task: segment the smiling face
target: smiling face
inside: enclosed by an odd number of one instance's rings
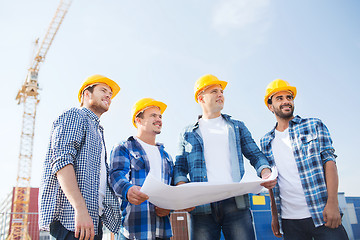
[[[157,107],[150,107],[146,109],[145,109],[142,114],[135,119],[137,126],[138,130],[144,132],[151,133],[156,135],[161,133],[162,125],[162,115],[160,109]]]
[[[269,110],[271,111],[275,114],[277,118],[284,119],[289,119],[293,118],[294,106],[294,98],[291,92],[286,91],[282,91],[273,95],[272,99],[271,97],[272,103],[268,105]]]
[[[210,113],[211,114],[220,115],[220,113],[224,106],[224,98],[223,91],[220,85],[212,85],[207,88],[202,92],[199,94],[198,99],[199,104],[202,106],[204,112]]]
[[[105,112],[109,109],[111,102],[112,91],[110,87],[108,85],[101,83],[99,83],[93,87],[93,91],[91,93],[89,90],[85,90],[83,94],[84,94],[84,106],[86,107],[92,111],[99,117]]]

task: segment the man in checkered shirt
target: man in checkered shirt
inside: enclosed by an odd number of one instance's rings
[[[156,136],[161,133],[162,125],[162,115],[166,108],[166,104],[151,98],[143,98],[136,102],[132,109],[132,123],[137,129],[137,135],[131,137],[117,145],[115,145],[111,153],[110,178],[111,185],[117,195],[121,200],[121,209],[122,213],[121,228],[120,234],[116,235],[116,240],[131,239],[145,240],[148,239],[169,239],[172,235],[171,227],[169,217],[170,210],[160,208],[147,201],[148,196],[140,191],[143,184],[148,174],[151,174],[159,180],[166,184],[170,185],[173,180],[173,163],[169,154],[164,150],[164,146],[156,142]]]
[[[119,86],[112,80],[101,75],[93,75],[85,80],[79,91],[78,98],[81,104],[80,108],[72,108],[66,111],[55,120],[52,127],[49,147],[44,164],[39,196],[39,224],[40,230],[50,231],[51,235],[57,239],[102,239],[102,223],[106,225],[111,232],[118,232],[120,220],[119,203],[107,180],[108,172],[108,166],[106,160],[106,151],[102,127],[99,123],[100,116],[108,110],[112,99],[120,90]]]
[[[338,202],[338,177],[334,151],[331,138],[327,128],[319,118],[303,118],[293,115],[294,109],[294,99],[297,93],[296,89],[284,80],[276,79],[267,86],[265,97],[265,103],[270,111],[275,115],[277,122],[276,126],[261,139],[261,148],[271,165],[276,165],[279,174],[277,186],[270,192],[272,216],[272,228],[274,235],[278,237],[282,236],[280,228],[282,228],[284,239],[295,240],[336,240],[344,240],[348,239],[347,233],[341,223],[341,215]]]

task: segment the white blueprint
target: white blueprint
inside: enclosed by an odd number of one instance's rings
[[[147,177],[141,189],[141,191],[149,196],[149,201],[156,206],[166,209],[179,210],[204,204],[223,200],[232,197],[242,195],[249,193],[259,193],[263,188],[260,184],[267,181],[274,180],[278,174],[276,168],[273,167],[271,176],[265,180],[257,177],[257,179],[247,177],[246,173],[239,183],[220,184],[216,184],[205,182],[200,182],[188,183],[177,186],[170,186],[163,183],[150,174]]]

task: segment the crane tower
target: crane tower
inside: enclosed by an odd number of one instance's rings
[[[72,0],[61,0],[48,28],[44,38],[39,47],[31,64],[24,82],[16,97],[18,104],[23,104],[24,106],[22,121],[22,127],[20,143],[20,150],[18,164],[17,181],[14,193],[11,226],[9,235],[7,239],[11,240],[30,239],[27,228],[28,224],[28,215],[30,192],[31,169],[32,163],[33,142],[34,138],[35,127],[36,109],[39,102],[39,93],[38,74],[40,65],[45,59],[47,53],[62,22],[71,4]]]

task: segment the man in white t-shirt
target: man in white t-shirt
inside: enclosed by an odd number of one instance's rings
[[[281,223],[284,238],[291,240],[321,240],[343,240],[348,239],[345,229],[341,224],[341,216],[337,197],[338,185],[338,178],[334,150],[329,132],[320,119],[312,118],[302,118],[298,116],[294,117],[294,99],[297,93],[296,89],[284,80],[276,79],[267,86],[265,97],[265,103],[270,111],[274,113],[277,123],[275,127],[261,139],[261,149],[272,165],[276,165],[278,172],[278,185],[270,191],[272,214],[272,229],[275,236],[281,237],[279,219]]]
[[[171,227],[169,217],[170,210],[159,208],[147,201],[148,196],[140,191],[147,175],[151,174],[166,184],[170,185],[173,181],[173,162],[169,154],[164,150],[164,146],[156,142],[156,136],[161,133],[162,125],[162,115],[167,106],[163,103],[150,98],[143,98],[135,103],[132,109],[132,123],[137,129],[137,135],[134,137],[129,137],[127,141],[122,142],[114,147],[111,154],[110,180],[111,186],[121,201],[121,210],[122,214],[120,234],[116,235],[116,239],[169,239],[172,235]]]
[[[232,183],[240,181],[245,172],[243,159],[243,155],[248,159],[257,172],[260,177],[267,178],[271,172],[268,161],[257,146],[243,122],[232,119],[229,115],[221,114],[224,104],[224,97],[223,92],[227,84],[225,81],[221,81],[215,76],[208,74],[198,79],[194,87],[195,99],[200,105],[202,109],[202,115],[196,123],[187,127],[181,135],[180,142],[180,151],[176,158],[174,174],[175,185],[190,182]],[[191,213],[191,236],[192,240],[201,240],[220,239],[222,231],[226,239],[234,239],[251,240],[255,239],[251,213],[249,209],[250,203],[247,195],[243,195],[208,204],[197,206]],[[276,180],[267,183],[263,186],[270,188],[275,186]]]

